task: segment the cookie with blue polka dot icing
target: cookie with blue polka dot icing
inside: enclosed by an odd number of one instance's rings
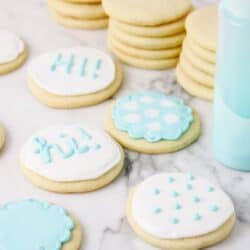
[[[73,125],[54,126],[41,130],[33,134],[26,142],[22,148],[20,156],[20,161],[21,169],[26,178],[33,184],[41,188],[52,192],[65,193],[80,193],[93,191],[102,188],[110,183],[119,176],[124,164],[124,153],[121,147],[106,133],[98,129],[91,128],[81,124],[71,124]]]
[[[230,198],[220,188],[201,178],[191,174],[175,173],[168,174],[162,173],[153,176],[145,180],[130,191],[127,203],[127,218],[132,228],[139,237],[148,243],[160,249],[183,250],[193,250],[202,249],[218,243],[228,237],[234,226],[235,222],[235,213],[234,206]]]
[[[193,143],[200,136],[200,119],[198,113],[184,103],[182,100],[172,96],[168,96],[159,92],[149,91],[144,92],[138,92],[120,98],[111,106],[107,110],[105,116],[104,123],[106,131],[122,145],[126,148],[138,152],[151,154],[168,153],[177,151]]]
[[[113,96],[117,92],[121,85],[122,81],[122,73],[119,64],[112,59],[112,57],[105,53],[94,48],[86,47],[76,47],[74,48],[61,49],[48,53],[44,54],[34,59],[30,64],[28,68],[28,85],[31,92],[39,101],[48,106],[54,108],[78,108],[98,104]]]
[[[61,207],[45,202],[32,199],[11,202],[1,206],[0,207],[0,248],[3,250],[73,250],[79,250],[81,245],[82,237],[81,229],[79,223]]]

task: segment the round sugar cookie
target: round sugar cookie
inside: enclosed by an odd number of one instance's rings
[[[215,64],[204,60],[195,54],[192,50],[188,45],[187,42],[184,41],[183,46],[183,53],[188,60],[198,69],[205,73],[210,75],[210,76],[214,77],[216,68]]]
[[[139,68],[153,70],[162,70],[175,67],[178,61],[178,58],[162,59],[144,59],[131,56],[127,55],[127,53],[124,53],[118,49],[110,42],[109,45],[108,43],[110,49],[123,63]]]
[[[181,47],[174,48],[172,49],[152,50],[147,50],[135,48],[124,44],[115,38],[111,36],[109,36],[108,39],[109,40],[108,43],[113,44],[111,45],[117,48],[117,49],[123,53],[133,57],[144,59],[166,59],[175,58],[179,56],[181,51]]]
[[[182,45],[182,43],[185,37],[185,32],[171,36],[165,37],[155,38],[154,36],[153,38],[149,37],[144,37],[128,34],[126,33],[114,26],[110,22],[109,29],[109,36],[111,36],[115,38],[121,42],[132,47],[143,49],[155,50],[166,49],[174,48]]]
[[[193,53],[204,60],[209,62],[213,64],[216,64],[216,53],[210,50],[204,49],[201,47],[196,43],[187,35],[187,38],[186,36],[185,41],[190,49],[191,49]]]
[[[104,132],[78,124],[64,126],[55,126],[40,131],[31,136],[22,148],[20,157],[21,165],[21,169],[25,176],[35,185],[39,187],[53,192],[64,193],[68,193],[87,192],[96,190],[105,186],[112,182],[120,173],[123,167],[124,159],[124,154],[122,148],[108,135]]]
[[[102,0],[63,0],[61,1],[72,3],[81,3],[90,4],[97,3],[101,3]]]
[[[128,95],[119,99],[111,106],[107,110],[105,114],[104,124],[105,130],[123,146],[128,149],[138,152],[150,154],[157,154],[174,152],[186,147],[198,139],[200,132],[200,119],[198,113],[194,111],[189,107],[184,104],[182,100],[171,96],[167,96],[161,93],[152,91],[145,92],[140,92]]]
[[[211,101],[213,98],[213,92],[214,94],[213,88],[210,88],[203,85],[191,79],[185,72],[182,68],[180,64],[178,64],[176,69],[177,79],[178,82],[190,95],[195,96],[201,98],[205,100]]]
[[[70,17],[66,17],[62,15],[61,15],[51,8],[49,8],[49,11],[51,16],[54,20],[56,22],[59,24],[69,28],[82,29],[87,29],[91,30],[102,29],[106,28],[108,25],[108,18],[94,19],[82,19]]]
[[[192,79],[196,81],[200,84],[207,87],[213,88],[214,86],[214,77],[211,76],[198,69],[192,64],[190,60],[188,60],[183,52],[182,53],[181,57],[180,55],[180,59],[179,63],[187,75]]]
[[[138,36],[147,37],[164,37],[174,35],[185,31],[185,18],[182,18],[173,22],[156,26],[153,27],[149,26],[137,26],[125,23],[111,18],[109,22],[113,24],[111,25],[116,25],[116,27],[126,33]]]
[[[61,207],[42,201],[31,199],[11,202],[1,206],[0,209],[0,245],[4,247],[4,249],[18,250],[23,249],[45,249],[72,250],[72,249],[79,250],[81,245],[82,237],[81,229],[79,223]]]
[[[190,36],[195,42],[199,44],[202,48],[210,50],[214,52],[216,51],[217,44],[218,14],[218,9],[217,5],[212,5],[212,6],[201,8],[194,11],[187,17],[186,22],[186,28],[188,36]]]
[[[27,56],[28,53],[23,41],[13,33],[12,32],[0,29],[0,44],[5,45],[1,47],[0,52],[0,75],[6,74],[11,72],[15,70],[21,66],[24,62],[26,60]]]
[[[55,11],[63,16],[76,18],[83,19],[102,19],[107,17],[107,16],[104,11],[102,6],[101,3],[97,4],[88,4],[74,3],[70,3],[59,0],[47,0],[49,7],[54,9]]]
[[[3,147],[5,142],[5,134],[4,129],[0,123],[0,152]]]
[[[28,67],[28,84],[31,92],[39,101],[52,108],[75,108],[94,105],[104,101],[114,95],[122,84],[122,75],[120,67],[110,56],[96,49],[88,47],[75,47],[77,48],[60,49],[54,52],[44,54],[35,59]]]
[[[152,26],[164,24],[171,22],[180,18],[186,15],[192,9],[192,4],[190,0],[157,0],[153,1],[137,0],[103,0],[103,5],[106,12],[109,16],[113,18],[129,24],[147,26]]]
[[[158,248],[163,249],[179,250],[202,249],[220,242],[226,239],[232,231],[235,223],[236,217],[233,204],[230,198],[218,187],[203,179],[190,174],[178,173],[162,173],[150,177],[131,190],[128,197],[126,213],[129,223],[136,234],[142,239],[148,243]]]

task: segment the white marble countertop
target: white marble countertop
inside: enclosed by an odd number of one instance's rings
[[[190,171],[220,185],[231,197],[235,203],[237,214],[237,225],[231,237],[223,243],[212,248],[217,250],[242,250],[249,249],[250,241],[250,174],[233,171],[225,168],[214,161],[210,153],[211,121],[211,104],[191,97],[184,92],[176,83],[174,71],[165,71],[157,72],[138,70],[124,65],[125,79],[123,87],[116,97],[135,90],[150,89],[158,90],[168,94],[173,94],[183,98],[200,112],[202,119],[202,136],[198,142],[184,150],[174,154],[154,156],[142,155],[135,153],[127,153],[125,170],[120,178],[109,186],[99,191],[87,194],[69,195],[60,195],[46,192],[33,187],[22,175],[19,170],[18,157],[20,148],[25,140],[32,132],[50,125],[64,123],[84,122],[98,126],[102,126],[102,114],[108,102],[94,107],[66,111],[50,109],[38,103],[36,99],[31,96],[26,86],[26,63],[21,69],[8,75],[0,77],[0,120],[7,129],[7,144],[0,156],[0,204],[13,200],[31,197],[51,201],[63,206],[74,214],[81,222],[84,233],[84,240],[82,249],[91,250],[148,250],[153,249],[139,240],[131,230],[125,218],[124,205],[129,187],[149,176],[157,172],[166,171]],[[65,29],[55,24],[48,15],[44,0],[29,0],[23,1],[11,0],[5,1],[1,0],[0,21],[1,27],[14,31],[20,35],[28,44],[30,53],[29,60],[42,53],[56,48],[87,44],[102,49],[106,50],[106,31],[78,31]],[[201,1],[197,4],[203,4],[210,1]]]

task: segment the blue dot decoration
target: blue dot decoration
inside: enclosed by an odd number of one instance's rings
[[[188,180],[192,181],[196,178],[191,174],[193,173],[188,173],[187,176]]]
[[[156,188],[153,189],[153,194],[155,195],[159,195],[160,193],[160,189]]]
[[[188,189],[186,190],[190,190],[189,191],[193,189],[192,185],[191,184],[187,184],[186,188]]]
[[[201,218],[200,214],[196,213],[193,215],[193,220],[196,221],[202,220],[201,219]]]
[[[170,221],[171,224],[178,224],[179,222],[180,221],[176,218],[172,218]]]
[[[176,180],[171,176],[169,176],[168,179],[168,183],[172,183]]]
[[[175,210],[180,210],[182,207],[178,202],[174,205]]]
[[[157,207],[153,209],[153,213],[156,214],[160,214],[162,211],[162,209],[158,207]]]
[[[177,197],[179,196],[179,193],[175,191],[172,192],[172,197],[176,198]]]
[[[214,192],[214,188],[210,186],[207,188],[207,192]]]
[[[193,200],[194,203],[199,203],[200,202],[200,198],[198,196],[194,196],[192,200]]]
[[[220,208],[216,205],[210,205],[209,208],[210,211],[213,212],[217,212],[219,209]]]

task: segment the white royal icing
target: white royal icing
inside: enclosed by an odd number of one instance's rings
[[[121,153],[118,146],[106,133],[96,130],[91,129],[81,125],[72,125],[68,126],[56,126],[42,130],[33,135],[25,144],[21,152],[21,159],[23,166],[31,170],[41,176],[53,181],[78,181],[98,178],[107,172],[120,162],[121,158]],[[43,142],[45,138],[46,143]]]
[[[29,74],[39,87],[53,94],[67,96],[89,94],[97,92],[106,88],[115,80],[115,64],[110,56],[94,48],[82,47],[77,47],[75,48],[62,49],[54,52],[42,55],[34,60],[30,65],[28,69]]]
[[[1,44],[0,53],[0,64],[2,64],[10,62],[16,59],[24,50],[24,44],[22,40],[17,37],[14,33],[4,30],[0,30],[0,46]]]
[[[131,206],[133,219],[144,231],[156,237],[167,239],[174,239],[194,237],[206,234],[215,231],[227,221],[234,213],[234,207],[229,197],[219,188],[200,178],[180,173],[175,173],[171,174],[160,174],[152,176],[136,187]]]

